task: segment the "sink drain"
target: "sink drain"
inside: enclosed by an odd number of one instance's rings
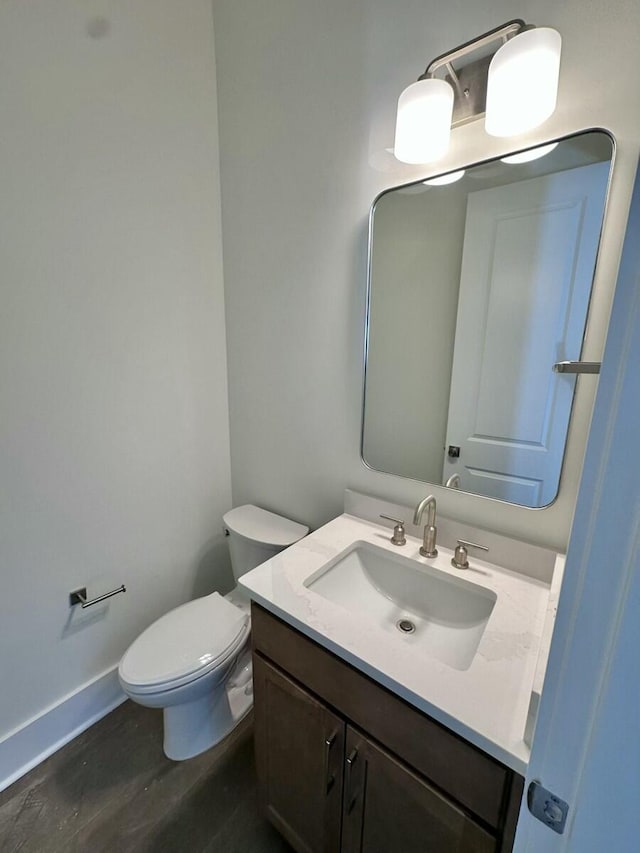
[[[396,627],[402,632],[406,634],[410,634],[415,632],[416,628],[414,623],[407,619],[401,619],[396,622]]]

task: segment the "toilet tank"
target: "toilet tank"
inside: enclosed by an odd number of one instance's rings
[[[243,574],[259,565],[305,536],[309,531],[308,527],[253,505],[243,505],[230,510],[223,516],[223,521],[229,536],[229,545],[233,575],[236,580]]]

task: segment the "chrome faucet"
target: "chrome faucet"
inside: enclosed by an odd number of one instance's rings
[[[436,500],[433,495],[429,495],[419,502],[415,510],[413,522],[414,525],[419,525],[425,508],[428,507],[427,523],[424,529],[423,544],[418,551],[422,556],[430,558],[436,557],[438,553],[436,546],[437,529],[435,525],[436,517]]]

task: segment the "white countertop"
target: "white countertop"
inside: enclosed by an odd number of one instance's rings
[[[452,551],[439,546],[439,557],[429,560],[419,555],[420,540],[408,536],[406,545],[398,548],[390,543],[388,529],[345,513],[239,579],[251,598],[284,621],[506,765],[524,775],[529,757],[529,748],[523,739],[538,660],[541,639],[552,603],[547,584],[469,555],[470,568],[463,572],[450,566]],[[494,591],[498,597],[470,667],[462,672],[421,652],[407,635],[383,630],[364,614],[343,608],[304,586],[306,580],[355,541],[369,542],[471,582]]]

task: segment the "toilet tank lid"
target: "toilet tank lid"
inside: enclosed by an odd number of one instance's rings
[[[248,504],[233,508],[224,514],[223,521],[226,527],[231,531],[247,539],[264,544],[285,548],[307,535],[309,531],[308,527],[253,505]]]

